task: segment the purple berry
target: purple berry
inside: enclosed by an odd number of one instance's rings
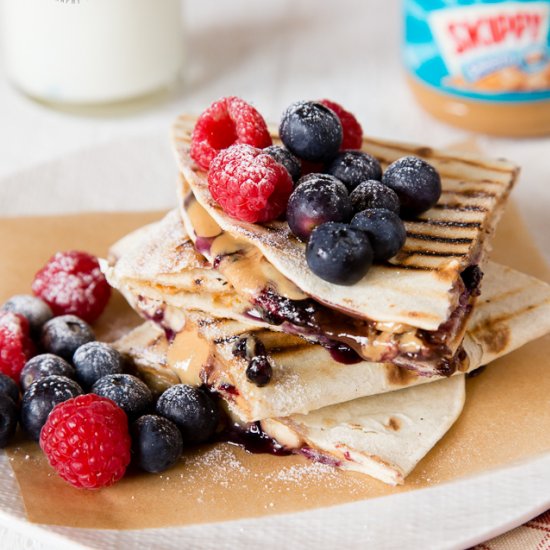
[[[23,428],[33,440],[38,441],[42,427],[46,421],[49,414],[56,405],[83,393],[81,388],[75,381],[65,377],[56,375],[52,375],[40,379],[34,382],[23,395],[21,406],[20,422]]]
[[[9,396],[16,404],[19,402],[19,389],[15,381],[10,377],[0,372],[0,394],[4,394]]]
[[[356,150],[349,150],[341,153],[332,161],[328,167],[327,172],[342,181],[350,193],[362,182],[368,180],[380,180],[382,176],[382,170],[380,164],[377,159],[365,152]]]
[[[76,349],[72,360],[76,370],[76,378],[83,388],[88,389],[97,381],[104,376],[111,374],[120,374],[123,370],[123,359],[119,352],[107,344],[99,342],[90,342]]]
[[[317,227],[312,233],[306,249],[306,259],[309,267],[318,277],[332,283],[340,285],[352,285],[356,283],[366,275],[372,263],[373,253],[367,234],[361,230],[342,223],[328,222]]]
[[[247,379],[258,387],[262,387],[268,384],[271,380],[273,372],[271,363],[268,357],[264,355],[257,355],[251,359],[246,370]]]
[[[354,212],[360,212],[367,209],[376,208],[383,208],[399,214],[400,208],[399,198],[393,190],[380,182],[375,180],[367,180],[359,184],[352,192],[350,198]]]
[[[168,419],[157,415],[144,415],[134,422],[131,428],[132,438],[132,448],[135,462],[144,470],[153,473],[163,472],[175,464],[181,457],[183,450],[183,439],[178,427]]]
[[[310,174],[300,179],[297,186],[289,198],[287,209],[287,221],[292,232],[303,241],[307,241],[312,231],[319,225],[328,221],[343,222],[349,221],[353,213],[350,199],[346,187],[338,180],[332,176],[325,174]]]
[[[112,400],[131,418],[135,418],[144,413],[153,405],[153,396],[151,391],[143,381],[133,375],[127,374],[109,374],[96,381],[92,386],[90,392]]]
[[[74,352],[81,346],[96,339],[91,328],[86,322],[74,315],[62,315],[64,316],[55,317],[49,321],[42,327],[41,338],[41,342],[43,347],[46,351],[59,356],[68,361],[72,359]]]
[[[46,376],[55,375],[64,376],[68,378],[75,378],[75,369],[66,361],[62,358],[53,354],[48,353],[35,356],[28,361],[23,368],[20,375],[20,382],[23,392],[35,381]]]
[[[395,191],[400,200],[402,214],[407,217],[413,217],[427,210],[436,204],[441,194],[441,181],[438,173],[432,165],[414,155],[401,158],[390,164],[383,175],[382,182]]]
[[[343,140],[343,132],[341,123],[337,115],[330,109],[320,103],[309,101],[299,101],[289,106],[282,116],[279,132],[281,139],[288,150],[301,159],[313,162],[326,162],[337,154]]]
[[[406,238],[406,230],[404,224],[397,214],[385,209],[367,209],[355,215],[351,223],[352,227],[362,230],[366,233],[370,241],[373,251],[375,261],[384,261],[394,256],[404,245]]]
[[[283,147],[275,145],[264,148],[263,152],[269,155],[286,168],[295,184],[301,176],[301,163],[290,151]]]
[[[185,445],[203,442],[207,440],[215,433],[219,420],[219,413],[217,405],[214,401],[204,390],[184,384],[178,384],[169,388],[159,397],[156,407],[157,413],[175,423],[181,432]]]
[[[0,448],[6,447],[16,431],[18,414],[17,413],[17,407],[15,403],[8,394],[0,393]]]

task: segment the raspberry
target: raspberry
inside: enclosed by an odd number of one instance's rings
[[[34,353],[34,347],[32,341],[29,336],[29,324],[26,318],[19,314],[13,313],[9,311],[0,311],[0,372],[10,377],[18,384],[21,371],[26,363]]]
[[[106,307],[111,293],[110,287],[101,271],[96,257],[84,252],[77,251],[57,252],[40,271],[38,271],[32,284],[32,289],[34,293],[48,303],[55,315],[73,314],[90,323],[96,320]]]
[[[215,102],[202,113],[197,121],[192,135],[191,156],[199,166],[207,170],[215,156],[222,150],[227,148],[236,143],[246,144],[260,148],[264,148],[272,145],[272,140],[263,117],[256,109],[238,97],[225,97]]]
[[[208,183],[210,191],[213,197],[227,214],[234,218],[248,222],[266,222],[275,219],[285,211],[288,200],[293,187],[293,182],[287,170],[270,156],[255,148],[248,145],[234,145],[218,154],[212,163],[208,176]]]
[[[341,105],[327,99],[323,99],[318,102],[322,104],[334,111],[340,120],[343,130],[343,138],[340,150],[353,149],[361,149],[362,145],[362,138],[363,134],[362,127],[353,114],[344,109]]]
[[[51,465],[64,480],[78,488],[94,489],[109,486],[122,478],[130,461],[131,442],[126,414],[109,399],[92,394],[87,394],[70,399],[54,407],[42,429],[40,436],[40,445]]]

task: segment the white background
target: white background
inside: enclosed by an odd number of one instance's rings
[[[100,196],[81,205],[74,201],[65,206],[61,195],[54,210],[92,207],[98,209],[169,208],[173,201],[173,177],[175,173],[168,142],[169,126],[175,115],[183,111],[198,113],[213,100],[225,95],[238,95],[255,104],[268,120],[277,121],[283,109],[297,99],[331,98],[341,103],[358,116],[366,133],[377,136],[440,146],[467,139],[470,135],[437,122],[418,107],[407,88],[400,60],[401,6],[396,0],[341,0],[337,1],[293,0],[262,1],[252,0],[189,0],[184,4],[183,17],[186,33],[186,57],[182,81],[161,98],[114,111],[106,110],[85,115],[53,110],[30,100],[12,88],[0,73],[0,213],[16,214],[37,211],[18,190],[19,172],[24,171],[30,187],[42,185],[40,164],[75,153],[74,192],[90,181],[85,174],[79,177],[78,160],[86,150],[99,146],[117,151],[117,143],[122,139],[141,144],[140,153],[134,160],[142,165],[144,178],[139,193],[128,193],[131,183],[124,179],[124,170],[119,167],[121,192],[110,195],[107,205]],[[550,139],[512,140],[480,137],[478,143],[487,154],[511,159],[524,167],[520,183],[514,195],[540,247],[550,260],[547,216],[550,205]],[[21,540],[0,531],[0,548],[21,547]],[[143,142],[150,144],[150,156],[143,156]]]

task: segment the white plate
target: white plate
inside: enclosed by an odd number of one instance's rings
[[[19,532],[35,541],[35,548],[95,547],[106,548],[194,548],[222,550],[261,543],[263,548],[281,550],[289,547],[312,548],[440,549],[465,548],[511,529],[550,507],[550,453],[537,458],[474,477],[404,494],[289,515],[271,516],[265,518],[178,528],[132,531],[105,531],[61,528],[27,523],[12,472],[5,456],[0,456],[0,525],[6,529],[0,547],[9,547],[8,538]],[[175,203],[175,169],[165,136],[151,136],[115,143],[69,156],[57,161],[18,174],[0,182],[0,215],[44,214],[93,210],[130,210],[171,208]]]

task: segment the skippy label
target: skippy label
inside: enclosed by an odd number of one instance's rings
[[[495,1],[485,2],[462,0],[405,0],[405,61],[408,68],[417,78],[429,85],[458,96],[496,101],[530,101],[550,98],[550,0],[544,1],[520,0],[511,2]]]

